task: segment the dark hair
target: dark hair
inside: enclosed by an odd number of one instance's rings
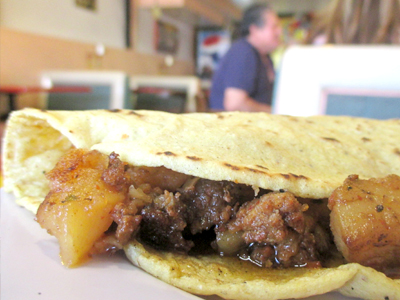
[[[240,26],[240,33],[243,38],[249,34],[249,29],[251,25],[256,25],[257,27],[261,27],[264,25],[264,21],[265,21],[263,17],[264,12],[267,11],[272,10],[271,6],[269,4],[265,3],[258,3],[260,4],[256,4],[252,5],[245,10],[243,14],[242,20]]]

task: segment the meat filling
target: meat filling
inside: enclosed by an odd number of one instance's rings
[[[290,193],[269,193],[261,197],[246,203],[241,207],[233,220],[227,223],[225,230],[217,233],[223,235],[240,233],[245,245],[247,245],[249,253],[243,252],[241,257],[246,258],[262,266],[270,266],[281,265],[286,267],[306,265],[310,262],[318,261],[318,256],[316,250],[316,241],[312,232],[315,226],[310,226],[312,222],[311,218],[304,213],[308,208],[308,204],[302,204]],[[217,243],[220,249],[225,253],[225,248],[230,247],[228,243]]]
[[[69,152],[46,177],[50,180],[51,190],[39,209],[37,219],[40,224],[59,238],[63,261],[68,265],[75,265],[92,254],[116,251],[123,248],[130,240],[137,239],[143,243],[158,249],[193,255],[215,253],[225,256],[236,256],[264,267],[319,266],[323,254],[329,252],[332,244],[332,239],[329,233],[329,212],[326,201],[322,201],[318,204],[306,199],[299,199],[289,192],[274,192],[228,181],[215,181],[198,178],[173,171],[163,167],[134,167],[122,162],[114,152],[107,157],[99,152],[76,149]],[[64,231],[64,226],[70,226]]]
[[[328,229],[321,225],[320,219],[326,219],[309,209],[310,201],[302,199],[303,203],[292,194],[287,192],[277,193],[261,189],[256,197],[252,187],[227,181],[214,181],[196,178],[172,171],[162,167],[154,168],[125,166],[123,169],[114,156],[109,156],[113,171],[106,170],[102,178],[106,181],[128,182],[131,186],[127,200],[115,206],[112,215],[115,224],[104,237],[95,244],[94,252],[102,252],[122,248],[130,239],[135,238],[157,249],[189,254],[195,247],[206,248],[222,255],[236,255],[244,259],[265,267],[320,266],[321,255],[328,250],[328,245],[332,244]]]

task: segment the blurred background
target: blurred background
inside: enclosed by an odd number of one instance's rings
[[[235,38],[235,29],[240,21],[242,10],[253,2],[248,0],[189,0],[113,0],[57,0],[0,0],[0,85],[3,89],[0,110],[4,115],[9,108],[9,96],[13,93],[14,109],[25,107],[68,108],[104,108],[109,100],[104,97],[96,103],[95,98],[100,99],[99,95],[106,94],[108,88],[102,88],[98,83],[93,91],[94,83],[87,78],[66,83],[60,74],[55,75],[54,72],[86,71],[88,78],[93,71],[105,73],[112,70],[127,75],[128,86],[123,103],[114,104],[114,109],[119,105],[128,108],[151,108],[177,111],[188,110],[207,110],[207,93],[210,87],[210,79],[220,59]],[[277,61],[281,58],[283,50],[289,45],[298,43],[303,39],[314,11],[324,7],[330,0],[277,0],[270,1],[281,18],[284,33],[282,46],[273,58]],[[55,84],[92,87],[90,94],[66,89],[63,93],[43,90]],[[192,85],[192,94],[196,88],[196,105],[179,102],[182,96],[188,93],[188,85]],[[44,77],[44,73],[50,71],[58,78],[58,82]],[[71,102],[63,99],[78,97],[85,99],[85,105],[79,105],[83,101]],[[154,99],[154,93],[160,98],[170,97],[172,104],[165,101],[159,105],[159,99]],[[135,76],[140,76],[143,83],[136,82]],[[14,90],[4,91],[12,86]],[[98,96],[92,97],[92,93]]]
[[[207,111],[211,79],[221,59],[238,36],[237,31],[244,8],[256,1],[250,0],[107,0],[0,0],[0,109],[2,120],[6,119],[10,110],[31,107],[50,109],[86,109],[101,108],[118,109],[122,108],[151,109],[179,112]],[[296,112],[284,110],[292,106],[293,95],[281,95],[284,90],[294,90],[297,98],[304,94],[302,105],[310,108],[298,114],[324,114],[329,107],[327,98],[333,94],[343,100],[341,96],[355,96],[380,98],[384,96],[391,107],[390,111],[398,110],[391,101],[399,97],[399,82],[397,66],[400,57],[397,46],[392,46],[388,55],[373,51],[373,60],[369,54],[326,53],[327,49],[311,49],[304,52],[302,47],[316,13],[326,8],[334,0],[270,0],[271,4],[278,15],[282,26],[282,44],[272,55],[276,73],[274,96],[274,112],[291,114]],[[368,61],[349,68],[359,71],[366,65],[370,65],[366,73],[380,73],[379,78],[365,78],[365,73],[359,81],[355,72],[351,74],[351,80],[340,78],[344,72],[328,69],[347,59],[350,65],[358,57],[368,57],[378,69],[373,69]],[[324,73],[336,74],[337,80],[332,76],[323,82]],[[386,76],[390,77],[389,83],[376,84]],[[391,69],[388,76],[385,69],[389,64]],[[348,86],[354,80],[357,86]],[[393,61],[387,64],[389,57]],[[325,65],[330,60],[331,66]]]

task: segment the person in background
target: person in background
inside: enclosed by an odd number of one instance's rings
[[[316,15],[310,29],[306,42],[308,44],[322,45],[323,44],[400,44],[400,0],[333,0],[327,8]]]
[[[216,72],[213,77],[209,100],[209,108],[213,110],[244,111],[258,111],[271,112],[272,93],[274,82],[274,67],[269,54],[277,48],[280,44],[282,31],[279,19],[277,15],[268,4],[255,4],[246,9],[243,16],[240,28],[241,34],[241,38],[234,42],[222,59]]]

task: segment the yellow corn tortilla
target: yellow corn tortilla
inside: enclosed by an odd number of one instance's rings
[[[151,111],[108,111],[104,110],[86,111],[43,111],[31,109],[13,112],[8,121],[4,143],[3,156],[4,187],[6,191],[15,193],[18,203],[35,212],[49,190],[44,174],[53,168],[55,164],[71,147],[95,149],[107,155],[114,151],[119,154],[122,161],[139,166],[164,166],[175,171],[212,180],[227,180],[276,191],[284,189],[299,197],[321,199],[326,198],[351,174],[358,174],[360,178],[383,177],[389,174],[400,174],[400,120],[380,121],[360,118],[319,116],[305,118],[258,113],[174,114]],[[366,299],[400,299],[400,281],[387,278],[382,273],[353,264],[319,270],[301,269],[279,270],[262,269],[251,267],[251,272],[264,273],[259,278],[243,281],[246,276],[246,269],[240,268],[241,272],[232,264],[226,264],[227,258],[211,257],[178,259],[176,255],[169,255],[147,250],[134,242],[125,248],[127,255],[133,263],[165,281],[194,293],[209,294],[218,294],[224,297],[239,299],[256,299],[299,298],[335,290],[349,296],[362,297]],[[192,275],[177,276],[177,270],[183,275],[191,264],[196,265]],[[208,282],[199,270],[203,268],[214,274]],[[224,264],[224,283],[220,285],[219,264]],[[203,286],[199,291],[195,286]]]
[[[124,248],[127,256],[132,263],[161,280],[191,293],[203,295],[217,295],[226,299],[262,299],[267,300],[297,298],[301,298],[337,291],[347,296],[373,300],[382,299],[388,299],[393,300],[400,299],[400,280],[393,280],[388,278],[383,274],[371,268],[364,267],[355,263],[347,264],[336,267],[315,269],[296,268],[284,269],[266,269],[258,267],[248,262],[242,261],[234,257],[207,256],[193,257],[154,250],[149,247],[145,247],[137,241],[133,241]]]
[[[178,114],[150,111],[44,111],[31,109],[13,112],[7,124],[3,152],[4,184],[6,191],[13,192],[21,203],[29,204],[34,212],[49,190],[44,173],[52,169],[56,161],[72,147],[94,149],[106,154],[116,151],[122,160],[133,165],[163,166],[179,172],[213,180],[227,180],[273,190],[285,189],[299,197],[326,198],[351,174],[357,174],[362,178],[381,177],[391,174],[400,175],[400,119],[382,121],[358,118],[319,116],[305,118],[258,113]]]

